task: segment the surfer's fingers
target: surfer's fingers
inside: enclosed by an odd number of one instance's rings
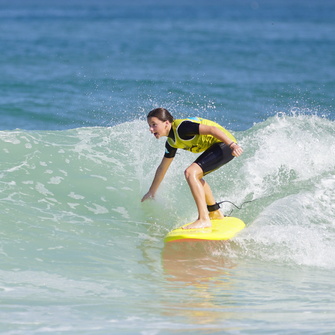
[[[153,199],[154,197],[154,195],[153,195],[149,192],[145,194],[141,200],[141,202],[143,202],[148,199]]]
[[[234,149],[232,153],[232,155],[236,157],[240,156],[243,152],[243,149],[239,147],[235,149]]]

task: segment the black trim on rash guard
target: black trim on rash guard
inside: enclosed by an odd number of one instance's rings
[[[184,120],[179,126],[177,130],[178,131],[178,135],[181,139],[185,140],[189,140],[193,138],[194,136],[199,134],[199,128],[200,124],[188,120]],[[168,158],[172,158],[175,157],[177,149],[177,148],[172,147],[166,140],[165,149],[165,153],[164,157]],[[170,138],[174,141],[175,141],[175,137],[172,129],[172,127],[168,136]]]
[[[193,138],[195,135],[199,135],[199,129],[200,125],[201,124],[190,121],[186,120],[187,121],[183,121],[179,126],[177,130],[178,131],[178,135],[181,139],[185,140],[189,140]]]
[[[177,148],[175,148],[171,147],[167,141],[166,140],[165,147],[165,152],[164,157],[169,158],[174,158],[176,154],[177,150]]]
[[[175,136],[172,128],[171,127],[168,137],[171,138],[174,142],[175,140]]]

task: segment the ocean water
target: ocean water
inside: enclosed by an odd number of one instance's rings
[[[329,0],[195,1],[87,1],[12,1],[0,0],[0,163],[0,334],[144,334],[333,334],[335,330],[335,243],[335,123],[334,100],[335,78],[335,3]],[[147,112],[158,106],[167,107],[176,117],[201,116],[215,120],[232,131],[244,149],[244,155],[206,177],[218,201],[226,200],[243,207],[238,209],[228,202],[223,204],[222,212],[241,218],[248,226],[230,242],[163,244],[163,238],[169,230],[195,219],[196,209],[182,171],[196,158],[195,154],[179,151],[154,200],[141,203],[164,152],[164,139],[157,140],[149,133],[145,118]]]

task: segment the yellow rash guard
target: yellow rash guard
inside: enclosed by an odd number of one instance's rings
[[[232,141],[236,142],[236,140],[232,134],[220,125],[217,123],[206,119],[195,117],[196,118],[178,119],[173,121],[170,133],[166,142],[166,148],[165,157],[171,158],[174,157],[178,148],[181,149],[190,151],[194,153],[199,153],[204,151],[211,147],[213,144],[221,142],[219,140],[211,135],[199,135],[199,128],[200,124],[202,124],[216,127],[223,131]]]

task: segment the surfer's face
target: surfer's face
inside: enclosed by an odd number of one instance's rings
[[[162,121],[156,117],[149,117],[148,120],[149,129],[150,131],[157,139],[163,136],[168,136],[169,132],[171,128],[171,123],[168,121]]]

